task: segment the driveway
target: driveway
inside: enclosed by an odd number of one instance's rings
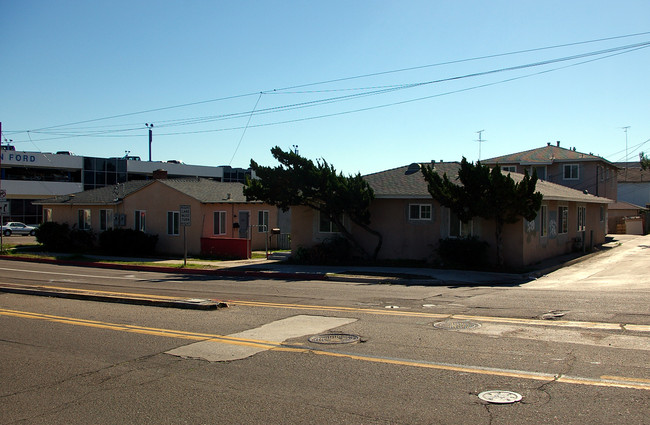
[[[603,252],[570,266],[564,267],[556,271],[524,285],[528,289],[557,289],[573,291],[650,291],[650,235],[643,236],[631,235],[613,235],[615,240],[603,246]]]

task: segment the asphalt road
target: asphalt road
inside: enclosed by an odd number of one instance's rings
[[[44,265],[0,261],[1,282],[85,288],[104,291],[228,299],[230,307],[211,311],[181,310],[7,294],[0,294],[0,424],[170,423],[204,423],[273,424],[277,423],[372,424],[513,424],[523,423],[580,424],[645,424],[650,416],[650,285],[643,284],[650,262],[642,263],[647,250],[628,246],[623,260],[612,260],[610,254],[595,257],[593,263],[563,270],[521,286],[468,286],[458,287],[379,285],[346,283],[209,279],[193,276]],[[336,331],[359,336],[359,342],[348,344],[319,344],[309,341],[311,335]],[[514,404],[488,404],[477,396],[487,390],[508,390],[524,396]],[[612,268],[621,263],[626,270],[643,274],[625,284],[612,282]]]

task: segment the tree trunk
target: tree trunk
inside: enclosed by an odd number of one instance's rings
[[[374,250],[371,259],[375,261],[381,248],[383,243],[383,237],[381,233],[373,229],[366,225],[361,223],[355,222],[355,224],[356,224],[368,232],[377,237],[378,241],[378,242]]]
[[[341,233],[353,246],[356,249],[361,253],[364,258],[371,258],[367,252],[359,243],[354,237],[345,227],[341,221],[336,217],[330,217],[331,221],[335,223]]]

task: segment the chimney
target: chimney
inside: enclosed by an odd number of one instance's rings
[[[551,146],[551,143],[549,142],[547,142],[547,146]]]
[[[158,169],[153,171],[153,178],[157,180],[166,180],[168,175],[168,173],[167,171],[162,169]]]
[[[557,147],[560,147],[560,141],[557,141],[556,143]]]

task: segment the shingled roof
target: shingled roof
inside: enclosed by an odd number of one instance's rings
[[[610,162],[602,157],[591,154],[587,154],[571,149],[564,148],[549,144],[541,148],[534,149],[502,156],[481,160],[481,163],[488,165],[501,164],[510,164],[514,163],[522,165],[548,165],[557,162],[592,161],[599,161],[614,165]]]
[[[639,162],[622,162],[615,164],[619,167],[617,179],[618,183],[643,183],[650,182],[650,170],[643,170]]]
[[[363,177],[370,185],[374,192],[376,198],[391,198],[395,199],[426,198],[431,197],[427,184],[421,172],[406,175],[409,166],[404,166],[364,176]],[[614,202],[606,198],[599,197],[560,185],[542,180],[538,180],[536,188],[543,196],[545,200],[574,201],[578,202],[607,203]],[[461,164],[457,162],[439,163],[422,163],[421,166],[432,165],[434,170],[440,174],[446,174],[451,181],[457,180],[457,174]],[[525,177],[522,173],[509,173],[515,182],[519,182]]]
[[[120,203],[123,198],[154,182],[153,180],[136,180],[86,191],[34,201],[33,204],[38,205],[62,204],[77,205],[110,205]]]
[[[42,205],[60,204],[79,205],[112,205],[120,203],[122,199],[147,186],[156,183],[163,184],[197,200],[202,203],[246,203],[247,199],[243,194],[243,183],[219,182],[208,179],[183,178],[181,179],[136,180],[68,195],[63,195],[37,201],[33,204]]]
[[[376,198],[415,198],[430,197],[426,181],[420,172],[408,175],[405,175],[410,166],[404,166],[388,170],[363,176],[364,180],[368,182],[373,190]],[[432,165],[434,169],[441,174],[446,173],[450,179],[456,176],[460,167],[460,163],[456,162],[441,162],[437,163],[420,163],[421,166]]]
[[[172,179],[164,180],[158,180],[158,181],[203,203],[244,203],[248,202],[243,193],[244,184],[236,182],[219,182],[207,179]]]

